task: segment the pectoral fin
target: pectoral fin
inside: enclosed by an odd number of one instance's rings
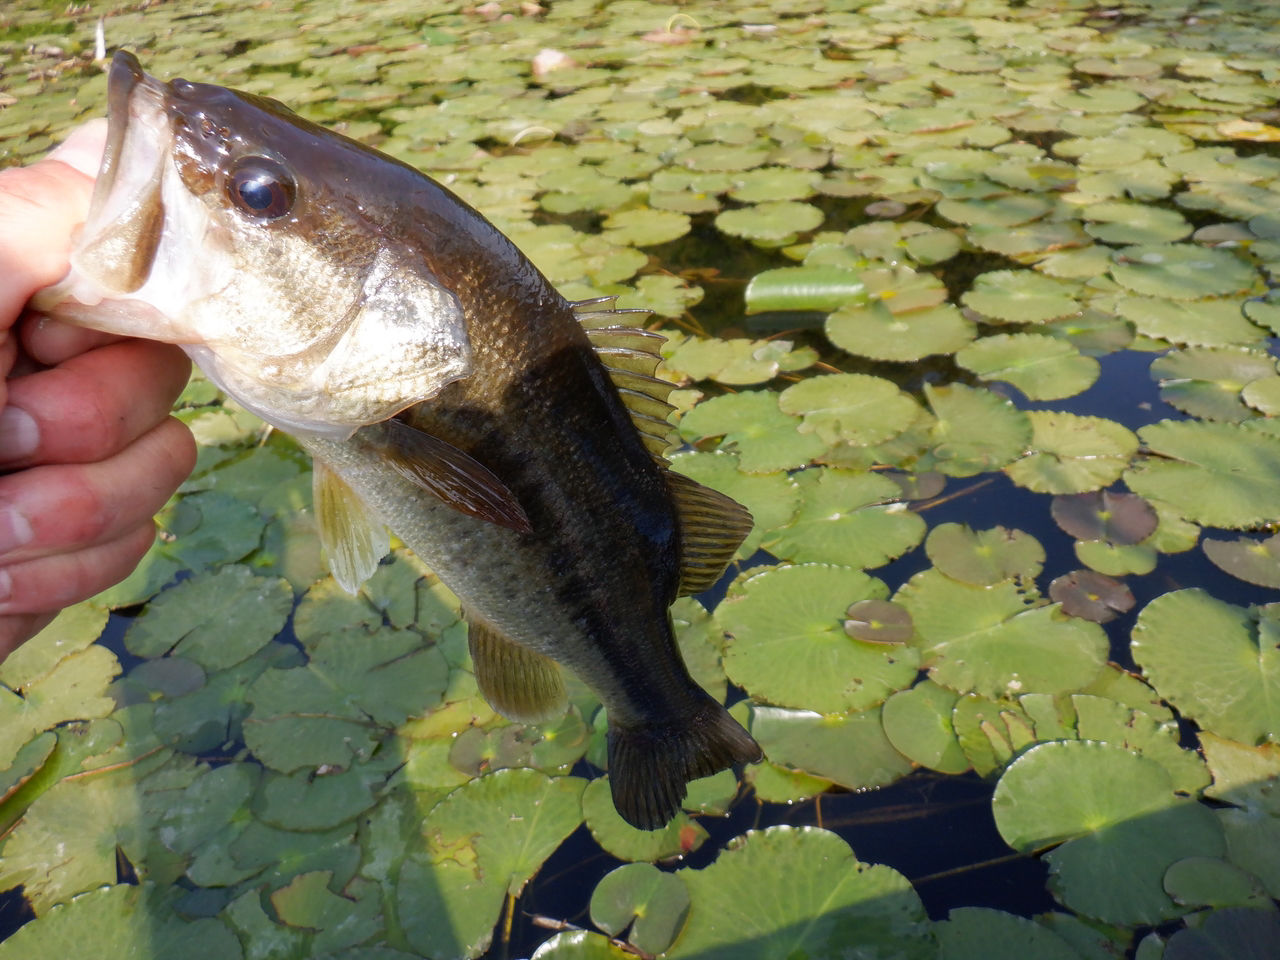
[[[487,468],[452,444],[416,429],[398,419],[391,419],[364,433],[362,437],[398,473],[462,513],[522,533],[530,533],[532,528],[523,509],[507,486]]]
[[[538,723],[560,716],[567,707],[567,695],[559,666],[552,660],[515,643],[470,611],[464,609],[464,617],[468,624],[468,640],[474,664],[475,675],[480,692],[496,711],[515,722]]]
[[[342,588],[352,595],[357,593],[362,583],[372,575],[382,558],[389,550],[389,539],[385,526],[371,512],[345,481],[319,459],[313,464],[313,501],[321,542],[328,556],[331,573]]]
[[[681,557],[680,596],[690,596],[710,588],[719,578],[741,544],[753,529],[753,519],[749,511],[732,499],[681,474],[668,470],[666,474],[668,489],[675,502],[680,521]]]

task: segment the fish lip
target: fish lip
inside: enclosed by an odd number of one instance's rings
[[[129,125],[130,103],[135,88],[148,79],[136,57],[126,50],[118,50],[113,56],[108,72],[107,93],[108,105],[107,109],[108,129],[107,141],[97,177],[97,185],[92,197],[89,219],[94,220],[112,191],[119,172],[119,162],[123,153]]]

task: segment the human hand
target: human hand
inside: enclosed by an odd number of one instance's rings
[[[74,229],[84,221],[105,141],[106,121],[94,121],[74,131],[64,144],[33,166],[0,171],[0,373],[7,378],[0,386],[0,660],[48,624],[60,609],[88,598],[127,577],[151,545],[156,532],[152,518],[195,465],[195,445],[188,428],[167,414],[190,374],[189,360],[176,346],[110,336],[22,312],[30,296],[65,276]]]

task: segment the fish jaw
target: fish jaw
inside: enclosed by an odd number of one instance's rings
[[[32,305],[55,318],[107,332],[177,343],[229,394],[272,424],[293,433],[342,437],[434,396],[446,385],[470,374],[472,364],[468,322],[456,295],[424,264],[421,255],[389,239],[378,208],[386,184],[365,184],[389,163],[365,147],[303,121],[278,104],[216,86],[176,80],[166,84],[147,75],[132,55],[122,51],[113,58],[108,80],[108,141],[88,217],[72,252],[70,273],[60,283],[37,294]],[[294,205],[278,218],[263,218],[235,203],[245,164],[256,161],[278,168],[296,190]],[[422,176],[403,168],[400,179]]]

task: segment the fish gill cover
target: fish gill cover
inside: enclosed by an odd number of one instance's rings
[[[537,957],[809,957],[1274,958],[1280,930],[1280,617],[1273,603],[1280,578],[1280,380],[1270,339],[1280,331],[1280,304],[1268,292],[1280,263],[1280,17],[1257,2],[1014,0],[661,4],[646,3],[174,2],[115,8],[17,0],[0,15],[0,151],[8,164],[30,161],[103,106],[105,79],[92,54],[100,14],[108,46],[132,48],[157,77],[185,76],[267,95],[430,173],[494,220],[571,300],[605,296],[654,312],[681,416],[673,468],[739,499],[757,519],[728,588],[678,602],[672,613],[690,673],[717,697],[732,683],[748,695],[732,709],[765,749],[766,763],[692,784],[685,812],[663,831],[637,832],[617,816],[602,778],[605,718],[587,690],[572,686],[567,715],[536,727],[500,720],[478,695],[454,596],[402,548],[351,598],[328,579],[312,516],[308,458],[197,376],[176,408],[201,442],[198,470],[160,517],[161,537],[135,576],[59,619],[0,666],[0,885],[22,893],[30,920],[0,945],[0,960],[94,953],[143,957],[456,958],[534,949]],[[903,870],[859,861],[873,827],[822,820],[843,793],[898,783],[978,783],[1011,858],[1038,858],[1048,890],[1026,918],[979,905],[1006,903],[967,860],[965,899],[946,899],[911,851],[874,849]],[[569,836],[595,891],[568,906],[563,875],[538,871]],[[922,804],[913,845],[945,848]]]

